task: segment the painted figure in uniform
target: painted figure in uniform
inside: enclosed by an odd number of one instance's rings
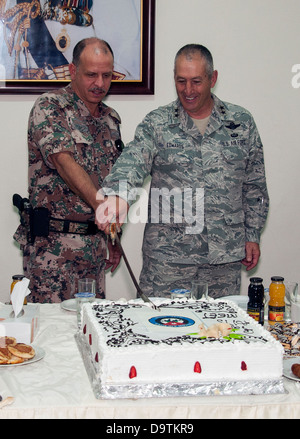
[[[110,0],[109,2],[100,0],[96,2],[92,0],[0,0],[0,32],[3,42],[0,52],[0,79],[5,79],[53,81],[70,80],[69,64],[72,60],[73,49],[79,40],[92,37],[98,37],[108,42],[113,49],[115,57],[113,77],[113,81],[140,79],[140,0]]]
[[[109,233],[109,224],[117,219],[121,225],[125,222],[129,206],[136,200],[133,195],[142,184],[147,176],[151,174],[151,184],[149,197],[148,220],[145,227],[143,245],[143,266],[140,278],[140,287],[150,296],[168,296],[173,288],[191,288],[192,279],[198,279],[209,284],[209,296],[216,297],[240,293],[241,263],[249,271],[257,265],[260,255],[260,235],[267,217],[269,202],[264,167],[263,146],[252,115],[242,107],[222,101],[211,92],[219,74],[214,70],[212,56],[208,49],[200,45],[191,44],[180,49],[175,58],[174,76],[178,99],[149,113],[136,129],[134,140],[130,142],[106,179],[99,197],[102,201],[96,212],[97,223],[100,229]],[[104,200],[104,194],[110,196]]]
[[[70,66],[71,83],[64,88],[45,94],[38,98],[30,114],[28,130],[29,165],[29,201],[31,206],[30,235],[28,240],[28,230],[22,223],[14,236],[20,244],[24,255],[24,273],[30,280],[31,300],[35,302],[57,302],[72,298],[76,292],[78,279],[88,277],[96,279],[97,297],[105,298],[104,274],[105,266],[114,270],[119,263],[120,257],[116,246],[112,246],[109,238],[94,225],[94,214],[98,204],[96,198],[97,192],[121,152],[120,118],[117,112],[105,105],[102,101],[110,89],[114,61],[112,49],[105,41],[90,37],[78,43],[74,49],[73,60]],[[110,250],[108,260],[106,260],[107,244]]]

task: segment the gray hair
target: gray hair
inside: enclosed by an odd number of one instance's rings
[[[110,45],[104,40],[94,37],[90,37],[92,38],[86,38],[78,42],[74,48],[73,52],[73,56],[72,63],[77,67],[79,66],[80,62],[80,57],[83,51],[87,45],[91,44],[98,43],[99,47],[103,52],[105,54],[109,54],[110,52],[113,58],[114,58],[113,50],[112,49]]]
[[[199,44],[188,44],[184,46],[177,52],[177,53],[175,57],[174,70],[175,73],[176,69],[176,63],[179,56],[185,56],[187,60],[191,60],[195,54],[198,54],[205,59],[206,63],[206,68],[207,74],[211,79],[214,69],[213,58],[210,51],[204,46]]]

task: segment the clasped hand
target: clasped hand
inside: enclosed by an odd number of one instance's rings
[[[121,253],[119,248],[117,245],[113,245],[111,240],[110,233],[111,224],[116,223],[120,227],[124,224],[127,214],[129,207],[127,202],[121,198],[117,196],[104,196],[100,190],[97,196],[99,204],[96,210],[95,218],[95,222],[99,229],[106,233],[108,236],[108,259],[104,260],[106,264],[105,269],[110,269],[113,273],[119,264],[121,257]]]
[[[106,233],[108,236],[110,233],[110,224],[115,223],[121,227],[125,222],[129,207],[128,203],[123,199],[117,196],[104,196],[100,191],[97,197],[100,203],[96,209],[95,222],[99,229]]]

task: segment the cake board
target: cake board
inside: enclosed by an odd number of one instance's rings
[[[123,385],[103,385],[98,379],[95,368],[91,359],[91,353],[89,347],[85,344],[81,331],[78,331],[75,335],[75,339],[96,399],[135,399],[146,398],[175,397],[189,397],[227,395],[247,395],[278,394],[287,393],[283,384],[283,378],[278,380],[248,381],[224,381],[193,383],[168,383],[164,384],[160,383]]]

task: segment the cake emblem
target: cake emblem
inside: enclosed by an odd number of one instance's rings
[[[158,317],[153,317],[148,321],[152,324],[167,327],[184,327],[191,326],[195,324],[195,321],[189,318],[180,316],[160,316]]]

